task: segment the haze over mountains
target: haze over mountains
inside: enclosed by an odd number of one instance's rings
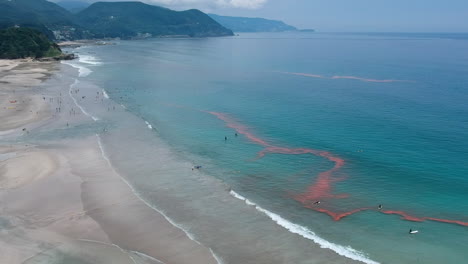
[[[261,18],[238,17],[226,16],[222,16],[214,14],[209,14],[209,16],[222,25],[236,32],[273,32],[294,31],[298,30],[295,27],[288,25],[281,21],[276,20],[272,20]]]
[[[56,4],[64,8],[72,13],[76,13],[75,14],[85,9],[91,5],[87,2],[79,1],[60,1],[56,3]]]

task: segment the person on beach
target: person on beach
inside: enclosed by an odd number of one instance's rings
[[[315,203],[314,201],[314,205],[316,205],[320,204],[320,201],[316,201]]]

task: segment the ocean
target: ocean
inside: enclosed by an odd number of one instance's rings
[[[139,196],[196,240],[210,248],[221,263],[341,263],[332,257],[336,253],[347,258],[369,263],[466,263],[468,255],[468,103],[468,34],[261,33],[222,38],[192,39],[160,39],[116,41],[114,45],[81,47],[73,50],[81,59],[70,63],[81,71],[73,89],[99,89],[113,102],[127,111],[118,115],[101,114],[96,103],[82,105],[83,111],[105,132],[100,135],[102,148],[111,163]],[[108,103],[107,112],[115,111],[115,104]],[[308,249],[323,247],[319,254]],[[420,231],[409,235],[409,229]]]

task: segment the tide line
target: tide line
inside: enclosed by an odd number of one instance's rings
[[[96,134],[98,145],[101,151],[101,154],[115,174],[119,176],[122,181],[127,185],[135,196],[142,202],[147,206],[162,215],[170,224],[183,231],[188,238],[196,243],[209,249],[212,254],[214,259],[216,260],[218,264],[223,264],[220,259],[214,252],[210,247],[207,247],[198,241],[186,228],[181,225],[176,223],[170,218],[160,209],[157,208],[153,205],[148,202],[143,198],[139,194],[133,186],[121,175],[114,169],[110,160],[105,151],[99,134]]]
[[[72,90],[79,82],[78,78],[77,80],[76,78],[74,82],[71,86],[70,84],[69,94],[72,99],[77,107],[86,115],[90,117],[95,121],[97,121],[100,119],[88,113],[77,101],[72,94]]]

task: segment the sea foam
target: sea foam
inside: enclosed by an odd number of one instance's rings
[[[261,207],[239,194],[232,190],[231,189],[230,194],[234,197],[245,202],[247,205],[254,206],[256,210],[268,216],[272,220],[279,225],[286,229],[292,233],[297,234],[307,239],[311,240],[320,245],[321,248],[326,248],[331,250],[342,256],[369,264],[378,264],[378,262],[372,260],[366,257],[365,254],[352,248],[349,246],[344,246],[333,243],[326,240],[322,238],[317,235],[312,231],[303,226],[290,222],[279,215],[271,212]]]
[[[93,65],[100,65],[102,64],[95,56],[79,54],[79,61],[82,63]]]
[[[77,101],[72,94],[72,91],[74,87],[78,84],[79,84],[79,80],[77,79],[75,79],[74,83],[70,85],[69,94],[72,99],[77,107],[81,110],[81,112],[90,117],[95,121],[97,121],[100,119],[88,113]]]
[[[105,98],[108,99],[109,99],[109,97],[107,93],[104,89],[102,89],[102,93]]]
[[[78,69],[79,73],[79,77],[85,77],[92,73],[92,72],[89,68],[79,65],[79,64],[66,61],[62,61],[62,63],[68,65],[77,69]]]
[[[145,121],[146,124],[149,129],[152,130],[153,128],[151,124],[147,121]]]

